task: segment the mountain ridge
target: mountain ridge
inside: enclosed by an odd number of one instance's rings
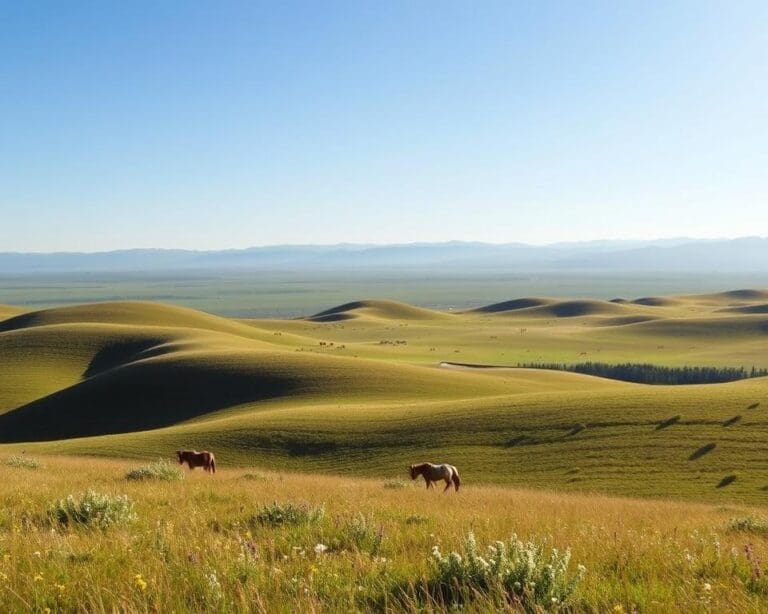
[[[48,272],[108,272],[197,270],[367,270],[451,266],[461,270],[496,269],[535,271],[651,271],[660,270],[676,272],[703,271],[768,271],[768,237],[753,236],[730,239],[697,239],[681,238],[650,240],[604,240],[536,245],[516,242],[499,244],[457,241],[390,244],[273,245],[221,250],[194,250],[163,248],[141,248],[96,252],[0,252],[0,273],[13,274]]]

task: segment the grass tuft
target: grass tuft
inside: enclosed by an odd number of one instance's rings
[[[758,518],[751,516],[746,516],[744,517],[735,517],[731,519],[728,525],[728,530],[734,532],[742,532],[763,535],[768,535],[768,519],[762,518]]]
[[[470,533],[465,540],[462,553],[454,552],[444,556],[437,545],[432,549],[432,574],[429,584],[434,597],[441,601],[457,605],[478,595],[501,593],[509,603],[530,612],[562,608],[567,605],[585,573],[585,568],[580,565],[574,574],[569,572],[570,550],[562,552],[552,548],[548,553],[542,543],[531,541],[524,542],[514,535],[507,541],[497,541],[482,552],[478,549],[474,534]]]
[[[166,460],[161,459],[156,462],[137,468],[130,470],[125,476],[128,481],[146,481],[150,480],[171,481],[176,481],[184,479],[184,472]]]
[[[377,556],[381,551],[384,538],[384,534],[383,527],[377,523],[372,515],[360,512],[344,523],[339,535],[338,547],[342,549],[351,549],[358,552],[366,552],[373,556]]]
[[[13,455],[8,458],[6,462],[7,466],[18,468],[33,469],[38,469],[43,466],[37,458],[18,455]]]
[[[295,504],[291,502],[285,503],[281,503],[273,502],[273,503],[262,507],[257,513],[248,520],[247,524],[252,525],[263,525],[272,526],[312,524],[321,521],[325,514],[325,508],[322,506],[312,506],[305,503],[299,504]]]
[[[48,514],[52,520],[64,526],[76,525],[95,528],[104,529],[114,525],[126,525],[137,519],[133,504],[126,495],[114,495],[102,494],[89,490],[76,497],[71,495],[54,503],[49,507]]]

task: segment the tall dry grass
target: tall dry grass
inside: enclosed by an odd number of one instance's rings
[[[44,469],[32,472],[0,464],[0,611],[179,612],[195,611],[276,612],[443,610],[457,594],[469,611],[514,610],[526,605],[508,600],[503,592],[460,587],[447,593],[431,590],[435,570],[429,558],[435,545],[444,555],[462,546],[471,532],[481,546],[516,535],[563,551],[570,547],[573,567],[583,564],[587,569],[566,610],[581,612],[764,611],[768,585],[763,576],[763,561],[768,561],[768,539],[764,534],[731,530],[732,517],[761,514],[752,509],[515,490],[467,485],[458,493],[444,494],[419,488],[385,489],[385,479],[375,481],[259,472],[260,480],[248,479],[249,471],[222,470],[214,476],[195,471],[182,481],[128,481],[124,476],[134,465],[124,462],[47,456]],[[133,504],[137,520],[101,529],[53,523],[47,512],[52,502],[89,490],[108,495],[126,495]],[[289,504],[308,512],[300,522],[253,522],[260,512]]]

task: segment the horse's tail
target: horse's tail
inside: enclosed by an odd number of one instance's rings
[[[458,471],[455,467],[452,467],[453,471],[452,480],[456,491],[458,492],[461,482]]]
[[[215,458],[213,454],[211,454],[210,459],[210,469],[212,473],[216,473],[216,465]]]

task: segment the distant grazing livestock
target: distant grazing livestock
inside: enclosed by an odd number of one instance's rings
[[[186,461],[191,471],[196,467],[203,467],[204,471],[212,473],[216,473],[216,468],[215,457],[213,453],[206,451],[199,452],[192,450],[180,450],[176,452],[179,464],[183,465]]]
[[[461,483],[458,471],[455,466],[447,464],[441,464],[437,465],[430,463],[423,463],[410,466],[410,476],[413,481],[421,474],[424,478],[428,490],[434,481],[445,480],[446,485],[443,492],[447,491],[453,483],[456,491],[458,491]]]

